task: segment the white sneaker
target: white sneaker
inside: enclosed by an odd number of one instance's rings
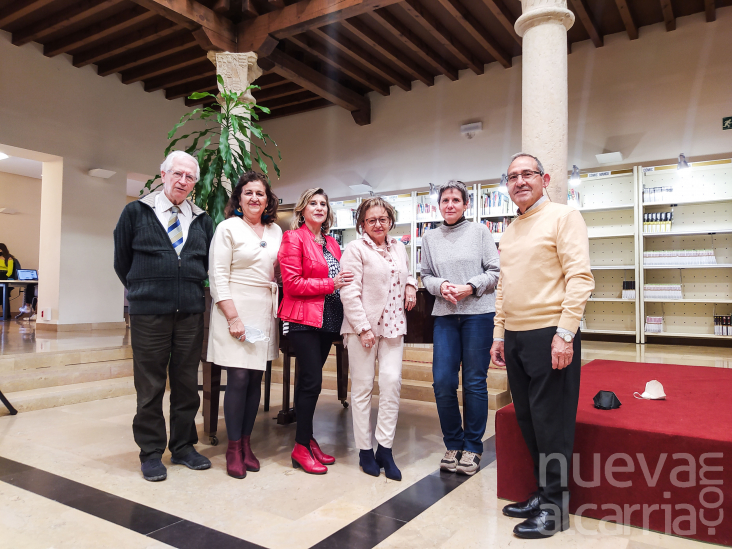
[[[34,321],[38,318],[37,317],[36,313],[34,313],[27,319],[30,321]]]
[[[463,451],[461,458],[457,466],[457,473],[471,476],[479,470],[479,465],[482,454],[478,454],[470,451]]]
[[[24,314],[32,313],[33,311],[32,307],[28,304],[27,303],[22,305],[19,309],[19,313]]]
[[[440,469],[444,471],[451,472],[456,472],[461,452],[457,450],[447,450],[445,454],[440,463]]]

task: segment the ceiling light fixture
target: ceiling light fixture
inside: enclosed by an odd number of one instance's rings
[[[117,173],[110,170],[101,169],[97,168],[98,169],[92,169],[88,171],[88,175],[94,177],[100,178],[107,179],[111,177]]]
[[[0,160],[4,160],[9,158],[9,155],[8,155],[4,153],[0,152]]]
[[[619,164],[623,159],[622,153],[618,152],[610,152],[608,153],[599,154],[595,155],[597,160],[599,164]]]
[[[429,195],[431,200],[433,201],[437,201],[439,195],[437,186],[433,183],[429,183],[429,189],[430,193]]]
[[[688,169],[690,168],[690,164],[688,163],[686,159],[685,154],[681,153],[678,158],[677,170],[683,170]]]
[[[505,194],[508,191],[507,186],[508,179],[506,173],[502,174],[501,180],[499,186],[499,192],[501,192]]]
[[[367,181],[363,181],[363,182],[359,184],[349,185],[350,188],[355,192],[359,194],[367,194],[373,191],[372,187]]]
[[[581,182],[581,178],[580,171],[577,165],[573,165],[572,174],[571,172],[570,180],[574,186],[579,185]]]

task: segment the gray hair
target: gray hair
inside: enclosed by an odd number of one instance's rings
[[[175,150],[168,154],[164,161],[160,166],[160,170],[165,172],[169,172],[172,167],[174,161],[179,158],[186,158],[191,160],[195,163],[196,167],[196,172],[195,177],[197,182],[200,178],[200,168],[197,159],[193,156],[183,151]]]
[[[513,161],[520,157],[528,157],[533,159],[536,161],[538,170],[542,177],[545,173],[544,168],[542,164],[539,159],[535,156],[528,153],[522,152],[513,155],[509,163],[509,168]]]
[[[463,182],[456,180],[450,180],[445,184],[439,187],[438,192],[438,203],[440,203],[443,192],[449,189],[454,189],[458,190],[461,194],[464,204],[468,205],[468,191],[466,186]]]

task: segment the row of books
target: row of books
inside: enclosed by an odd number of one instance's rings
[[[714,335],[732,336],[732,315],[714,315]]]
[[[674,266],[697,265],[716,265],[717,263],[713,249],[701,249],[697,250],[671,250],[649,251],[644,251],[644,265],[669,265]]]
[[[636,292],[635,281],[623,281],[622,299],[629,299],[631,300],[636,299]]]
[[[647,299],[683,299],[682,290],[682,284],[644,284],[644,294]]]
[[[507,195],[498,191],[492,191],[481,196],[481,216],[510,215],[516,214],[517,208]]]
[[[645,333],[663,333],[663,317],[651,316],[647,316],[645,324]]]
[[[673,211],[668,211],[666,212],[645,213],[643,217],[643,233],[655,233],[670,232],[672,229]]]
[[[420,223],[417,223],[416,228],[416,237],[420,239],[419,243],[421,246],[421,239],[427,231],[436,228],[439,224],[436,222],[424,222]]]
[[[567,196],[567,204],[574,207],[578,208],[582,208],[582,202],[581,193],[575,189],[571,188],[573,189],[568,189]]]
[[[664,202],[668,202],[674,200],[678,200],[678,193],[675,192],[673,186],[657,186],[659,187],[643,188],[643,203]]]
[[[482,223],[486,225],[492,233],[503,233],[507,228],[510,224],[513,218],[503,218],[503,221],[495,221],[495,222],[487,220],[482,220]]]

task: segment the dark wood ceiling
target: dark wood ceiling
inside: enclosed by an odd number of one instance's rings
[[[416,81],[431,86],[438,75],[457,81],[461,69],[483,74],[485,65],[494,62],[510,68],[513,57],[521,54],[521,41],[512,27],[522,8],[517,0],[303,0],[255,0],[0,0],[0,28],[12,34],[13,45],[40,42],[45,56],[69,54],[75,67],[95,64],[100,77],[119,73],[123,84],[142,82],[146,91],[164,90],[167,99],[187,98],[194,91],[216,92],[215,67],[206,57],[208,48],[242,52],[254,47],[266,72],[256,83],[262,88],[254,94],[259,104],[272,109],[271,119],[337,104],[351,111],[358,124],[370,123],[370,103],[365,94],[372,91],[387,96],[394,85],[408,92]],[[631,40],[638,39],[640,27],[664,22],[668,32],[675,30],[676,18],[704,11],[707,21],[714,21],[717,7],[732,5],[732,0],[567,0],[577,20],[568,33],[568,45],[588,39],[600,48],[606,35],[625,31]],[[197,103],[186,99],[188,106]]]

